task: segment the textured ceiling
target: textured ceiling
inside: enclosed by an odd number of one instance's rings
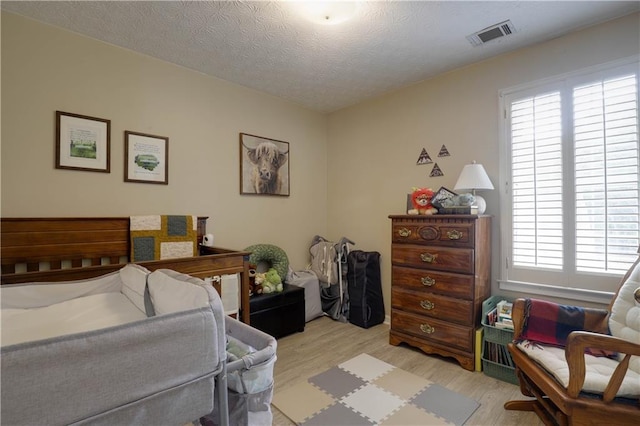
[[[446,71],[559,36],[578,29],[640,10],[639,1],[397,1],[360,1],[352,19],[339,25],[324,25],[304,19],[299,12],[300,2],[192,1],[129,2],[125,1],[60,2],[2,1],[0,8],[195,70],[292,101],[317,111],[330,112],[429,78]],[[508,19],[518,29],[515,33],[474,48],[467,40],[466,36]]]

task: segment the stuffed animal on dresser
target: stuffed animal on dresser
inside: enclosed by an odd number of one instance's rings
[[[434,195],[434,191],[429,188],[415,188],[414,186],[411,198],[413,209],[411,209],[406,213],[413,215],[432,215],[437,213],[439,211],[431,204],[431,200]]]

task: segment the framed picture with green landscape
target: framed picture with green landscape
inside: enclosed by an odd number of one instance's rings
[[[56,111],[56,168],[110,173],[110,120],[65,112]]]
[[[128,182],[151,183],[168,185],[168,150],[169,138],[165,137],[129,131],[125,131],[125,172],[124,181]]]

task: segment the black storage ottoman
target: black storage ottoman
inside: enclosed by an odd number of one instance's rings
[[[252,296],[250,300],[250,325],[276,338],[282,337],[297,332],[303,332],[305,325],[305,311],[304,288],[286,284],[284,283],[282,292],[257,295]]]

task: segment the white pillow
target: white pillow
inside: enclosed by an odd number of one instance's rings
[[[209,295],[205,288],[192,282],[202,282],[187,275],[177,274],[173,277],[162,271],[157,270],[151,273],[148,278],[149,288],[151,299],[156,315],[160,315],[192,309],[209,306]]]
[[[133,264],[127,264],[126,266],[119,270],[120,278],[122,282],[122,287],[121,292],[141,311],[146,314],[144,299],[144,295],[147,275],[151,272],[143,267]]]
[[[611,309],[611,314],[609,318],[609,327],[612,335],[619,338],[635,343],[640,342],[640,304],[634,300],[634,291],[640,287],[640,263],[638,263],[620,289]],[[640,374],[640,357],[632,356],[628,369]]]

